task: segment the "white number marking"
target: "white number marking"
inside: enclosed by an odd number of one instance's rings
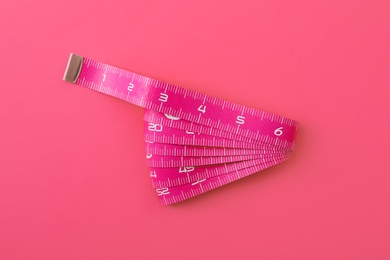
[[[103,74],[103,82],[104,82],[106,78],[106,74]]]
[[[186,173],[194,171],[195,168],[192,166],[188,166],[184,167],[180,167],[179,169],[179,173]]]
[[[283,133],[282,129],[284,128],[282,127],[277,128],[274,132],[275,135],[277,136],[281,136]]]
[[[156,172],[157,171],[150,171],[150,177],[152,177],[156,178],[157,177]]]
[[[199,180],[193,183],[192,184],[192,185],[196,185],[200,183],[205,181],[207,179],[201,179],[203,180]]]
[[[158,188],[157,190],[156,188],[157,195],[160,196],[171,194],[170,193],[168,188]]]
[[[165,115],[168,119],[175,120],[180,120],[180,118],[179,117],[175,117],[168,114],[165,114]]]
[[[206,111],[206,106],[204,105],[200,105],[200,108],[199,106],[198,111],[202,112],[203,113],[207,112]]]
[[[190,131],[186,131],[187,134],[194,134],[194,132]]]
[[[163,126],[159,124],[157,124],[149,123],[148,130],[154,132],[161,132],[163,128]]]
[[[129,92],[133,91],[134,85],[133,83],[129,83],[128,88],[127,86],[128,91],[131,91]]]
[[[148,159],[152,158],[153,154],[147,154],[146,157]]]
[[[160,96],[159,101],[163,102],[167,102],[168,98],[168,95],[164,93],[160,93]]]
[[[240,124],[244,124],[245,117],[243,116],[237,116],[237,118],[236,123]]]

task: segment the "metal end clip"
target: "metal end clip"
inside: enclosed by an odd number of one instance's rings
[[[63,79],[65,81],[72,82],[70,83],[75,83],[79,77],[82,66],[83,61],[83,57],[72,53],[71,52],[68,62]]]

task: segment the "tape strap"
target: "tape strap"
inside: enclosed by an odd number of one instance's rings
[[[275,114],[237,104],[183,88],[77,55],[71,54],[65,71],[64,80],[126,101],[145,108],[145,135],[147,158],[151,179],[161,203],[165,205],[178,202],[203,193],[282,162],[289,158],[294,147],[294,143],[298,122]]]
[[[76,63],[79,68],[78,75],[71,70],[72,66],[68,67],[67,72],[71,71],[77,76],[74,82],[79,85],[113,96],[142,107],[155,111],[166,114],[199,124],[243,136],[249,138],[263,141],[287,148],[291,148],[294,142],[296,132],[298,123],[293,120],[270,113],[230,102],[193,91],[147,77],[122,69],[86,58],[82,58],[82,64]],[[68,64],[72,65],[74,59],[79,60],[81,56],[72,54]]]

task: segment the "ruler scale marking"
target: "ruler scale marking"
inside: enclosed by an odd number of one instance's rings
[[[145,146],[152,184],[161,203],[167,205],[185,200],[280,163],[288,159],[295,146],[294,141],[298,125],[296,121],[274,114],[200,93],[144,76],[94,60],[71,54],[64,76],[64,80],[126,101],[145,108]]]

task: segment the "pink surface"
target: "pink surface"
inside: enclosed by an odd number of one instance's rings
[[[0,72],[2,85],[0,97],[0,259],[294,259],[388,259],[390,255],[390,163],[388,157],[390,125],[389,121],[390,49],[390,1],[349,1],[215,1],[42,1],[38,3],[29,1],[4,1],[0,3]],[[160,205],[150,184],[144,150],[142,109],[111,97],[62,82],[63,74],[70,51],[200,92],[292,118],[301,122],[297,137],[297,148],[288,161],[259,173],[179,204],[165,207]]]

